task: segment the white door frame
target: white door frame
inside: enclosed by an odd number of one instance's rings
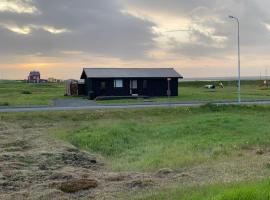
[[[138,80],[134,79],[131,79],[130,82],[130,95],[134,95],[133,94],[132,90],[134,89],[138,89],[138,85]],[[136,85],[137,87],[135,88],[133,88],[133,81],[136,81]]]

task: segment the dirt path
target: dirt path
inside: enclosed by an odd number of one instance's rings
[[[36,124],[0,122],[0,199],[110,199],[130,196],[134,193],[155,189],[173,184],[182,185],[199,185],[224,182],[240,181],[251,179],[261,179],[270,175],[269,165],[270,163],[270,153],[266,151],[259,155],[253,150],[247,150],[231,159],[226,161],[217,161],[175,171],[168,169],[163,169],[158,172],[148,173],[120,173],[108,172],[102,158],[96,157],[86,152],[80,151],[73,146],[49,137],[47,133],[49,127],[54,126],[54,124]]]

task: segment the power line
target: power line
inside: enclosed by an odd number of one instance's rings
[[[175,30],[163,31],[166,32],[190,32],[193,30],[189,29],[177,29],[179,30]]]

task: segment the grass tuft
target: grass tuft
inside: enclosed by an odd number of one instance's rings
[[[7,102],[0,102],[0,106],[8,106],[11,105]]]
[[[22,91],[21,94],[27,94],[25,95],[32,94],[32,92],[30,91]]]
[[[170,189],[164,189],[160,191],[156,192],[141,194],[138,196],[131,199],[136,200],[161,200],[165,199],[172,200],[270,200],[270,180],[265,180],[267,181],[248,183],[244,183],[228,185],[212,185],[208,186],[186,187],[182,187]]]

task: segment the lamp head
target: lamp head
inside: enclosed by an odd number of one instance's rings
[[[232,19],[236,17],[230,15],[230,16],[228,17]]]

